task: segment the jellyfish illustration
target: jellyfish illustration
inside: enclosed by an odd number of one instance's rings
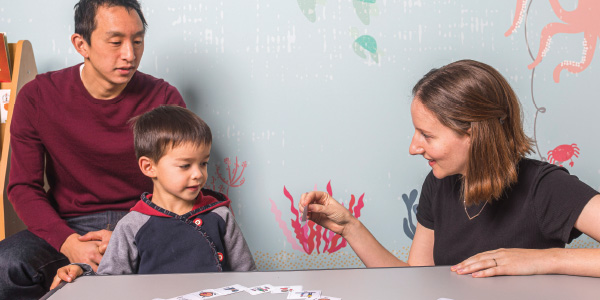
[[[353,45],[354,52],[359,56],[365,59],[368,58],[364,50],[368,50],[371,59],[377,63],[379,62],[379,54],[377,50],[377,42],[372,36],[368,35],[359,36],[354,42]]]
[[[356,14],[363,24],[368,25],[370,24],[370,17],[380,14],[378,8],[376,4],[376,0],[353,0],[353,5],[355,9]]]
[[[310,22],[314,23],[316,20],[316,8],[317,4],[324,5],[326,1],[324,0],[297,0],[299,6],[301,10],[304,15]]]

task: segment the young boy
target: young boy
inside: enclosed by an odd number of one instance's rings
[[[154,185],[153,194],[143,193],[140,200],[122,220],[118,222],[96,274],[102,275],[176,273],[228,271],[248,271],[256,269],[251,253],[229,209],[230,201],[225,195],[202,188],[207,180],[207,170],[212,140],[211,130],[204,121],[187,109],[175,106],[161,106],[133,119],[134,145],[139,167],[143,174],[151,178]],[[72,264],[59,269],[52,285],[52,289],[62,281],[70,282],[81,274],[94,274],[90,266],[85,264]]]

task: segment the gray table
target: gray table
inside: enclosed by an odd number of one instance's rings
[[[406,299],[417,300],[421,299],[434,300],[441,298],[448,298],[456,300],[487,299],[491,300],[526,299],[541,299],[545,300],[558,299],[600,299],[600,278],[596,278],[560,275],[506,276],[488,278],[473,278],[467,275],[457,275],[449,270],[448,266],[433,267],[318,270],[300,271],[244,272],[150,275],[89,276],[79,278],[73,283],[67,284],[50,296],[50,300],[83,299],[139,299],[170,298],[205,289],[221,287],[234,284],[239,284],[249,287],[263,284],[282,285],[303,285],[304,289],[321,290],[323,295],[341,298],[345,300],[364,299]],[[264,294],[253,296],[244,292],[236,294],[214,298],[218,300],[233,300],[246,299],[261,300],[286,299],[286,294]]]

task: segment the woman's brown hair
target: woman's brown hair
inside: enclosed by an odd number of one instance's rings
[[[435,115],[441,123],[461,135],[470,135],[471,141],[466,169],[463,179],[463,187],[462,192],[466,205],[478,204],[500,198],[507,189],[518,180],[518,162],[528,154],[533,152],[531,139],[524,134],[522,123],[522,113],[518,98],[506,80],[497,70],[486,64],[471,60],[461,60],[428,72],[413,88],[414,101],[420,101]]]

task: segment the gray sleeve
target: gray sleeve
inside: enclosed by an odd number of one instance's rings
[[[130,212],[118,222],[116,227],[112,234],[108,247],[99,265],[97,275],[109,275],[132,274],[136,274],[138,270],[138,251],[135,242],[135,237],[139,230],[150,217],[138,212]]]
[[[240,229],[237,224],[230,210],[226,207],[218,207],[213,211],[223,218],[226,223],[226,231],[224,237],[224,248],[232,271],[255,271],[256,267],[252,255]]]

